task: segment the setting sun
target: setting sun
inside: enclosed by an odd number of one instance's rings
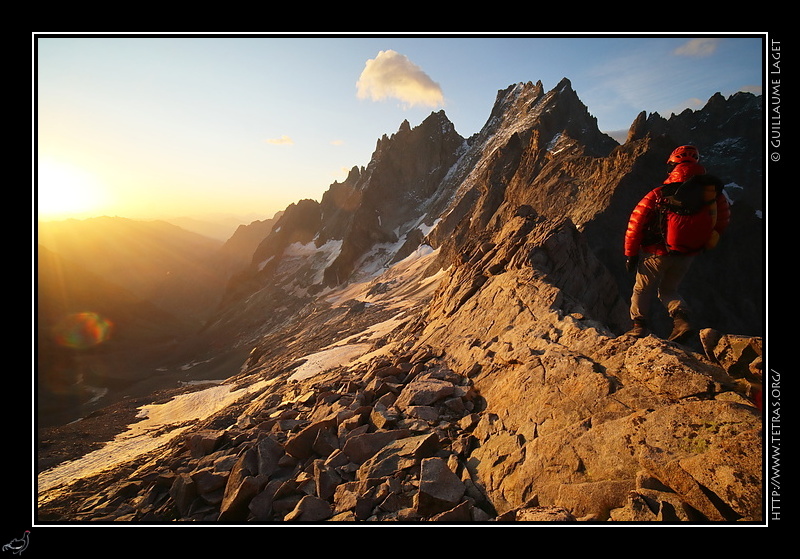
[[[43,219],[51,219],[71,217],[89,212],[99,207],[104,200],[104,194],[97,179],[90,174],[77,168],[47,159],[39,159],[38,164],[38,173],[36,191],[38,218]]]

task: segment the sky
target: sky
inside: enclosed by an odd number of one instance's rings
[[[115,215],[134,219],[207,218],[224,214],[240,217],[243,223],[268,217],[305,197],[318,200],[334,181],[343,182],[352,166],[367,166],[380,137],[395,133],[405,119],[414,128],[433,112],[443,110],[463,138],[478,132],[487,121],[498,92],[518,82],[541,82],[548,91],[566,76],[604,133],[627,130],[640,111],[668,115],[702,107],[717,92],[727,97],[739,91],[762,93],[764,33],[702,36],[631,35],[557,36],[511,35],[497,36],[285,35],[110,35],[33,33],[33,63],[33,212],[42,220]]]

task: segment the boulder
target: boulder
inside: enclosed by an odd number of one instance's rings
[[[336,427],[337,422],[335,417],[330,417],[315,422],[302,428],[298,433],[292,435],[284,444],[284,449],[286,453],[298,459],[306,459],[312,456],[314,451],[314,444],[322,431],[333,429]]]
[[[391,430],[360,434],[348,438],[342,448],[342,452],[348,457],[351,462],[358,464],[362,464],[372,457],[381,449],[390,443],[406,437],[410,435],[410,431],[406,429],[395,429]]]
[[[455,391],[455,387],[452,382],[435,378],[428,375],[419,375],[403,388],[395,404],[398,409],[403,410],[412,406],[429,406],[442,400],[452,395]]]
[[[419,490],[415,498],[415,507],[418,514],[422,516],[431,516],[451,510],[459,504],[466,491],[465,485],[454,472],[452,472],[445,461],[438,457],[430,457],[422,460],[421,464]]]
[[[396,440],[386,445],[359,467],[356,476],[358,480],[365,480],[373,478],[381,478],[391,476],[406,469],[418,466],[422,459],[431,456],[440,448],[437,436],[431,433]]]
[[[246,519],[249,502],[259,491],[262,483],[252,474],[257,473],[256,450],[248,449],[242,453],[228,476],[218,518],[219,522],[240,522]]]
[[[331,505],[323,499],[310,495],[305,495],[300,500],[295,507],[284,519],[287,521],[316,522],[330,518],[332,515]]]

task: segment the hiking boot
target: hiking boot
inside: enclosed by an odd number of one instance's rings
[[[676,311],[673,315],[673,329],[668,339],[669,341],[680,342],[686,339],[693,331],[687,315],[684,311]]]
[[[637,338],[641,338],[646,337],[650,333],[645,321],[640,319],[633,320],[633,328],[626,333],[626,335]]]

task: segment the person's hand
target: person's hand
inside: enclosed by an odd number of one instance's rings
[[[719,234],[717,231],[713,231],[711,237],[705,246],[705,250],[710,250],[714,249],[717,245],[719,241]]]
[[[626,259],[626,270],[630,273],[634,273],[637,269],[639,259],[638,255],[636,256],[628,256]]]

